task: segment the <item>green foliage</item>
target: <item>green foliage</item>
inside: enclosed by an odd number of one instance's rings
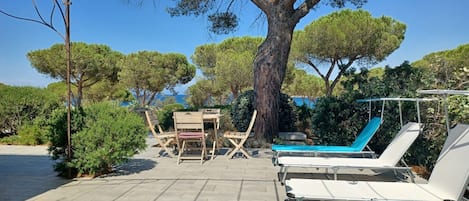
[[[318,135],[324,144],[348,144],[356,137],[350,133],[357,133],[367,120],[367,105],[355,102],[355,99],[381,97],[417,97],[416,90],[428,87],[429,79],[434,79],[422,68],[416,68],[404,61],[400,66],[384,68],[384,73],[380,76],[369,76],[369,70],[361,69],[360,73],[355,73],[353,69],[346,73],[346,78],[343,83],[345,91],[340,97],[328,98],[322,98],[315,104],[313,119],[313,132]],[[425,166],[428,170],[432,169],[446,137],[446,131],[442,117],[444,112],[438,102],[420,102],[420,110],[421,122],[425,124],[423,132],[405,155],[405,159],[408,164]],[[386,102],[384,113],[384,121],[368,145],[379,155],[383,151],[400,128],[398,102]],[[456,101],[450,105],[450,116],[458,121],[463,122],[467,117],[467,112],[463,111],[468,102],[466,97],[450,97],[449,102]],[[411,121],[418,122],[415,102],[402,102],[402,110],[403,123]],[[372,116],[381,115],[381,102],[372,104]]]
[[[211,105],[211,99],[216,98],[222,103],[229,92],[235,98],[244,90],[252,86],[254,78],[253,66],[252,66],[258,47],[262,41],[262,38],[256,37],[240,37],[238,38],[230,38],[225,40],[218,44],[208,44],[197,47],[194,54],[191,57],[195,64],[202,72],[206,79],[199,80],[189,92],[190,96],[194,97],[192,102],[198,106]],[[198,93],[202,91],[205,93]]]
[[[465,44],[460,46],[455,49],[450,50],[431,53],[425,56],[420,60],[412,63],[412,65],[425,70],[429,77],[428,87],[438,89],[452,89],[467,90],[469,87],[469,82],[466,80],[469,80],[469,62],[467,59],[469,56],[469,44]]]
[[[106,101],[131,101],[135,99],[130,91],[125,88],[122,84],[122,83],[115,82],[108,80],[102,80],[93,85],[94,86],[89,87],[89,89],[84,92],[84,98],[87,103],[94,103]]]
[[[212,33],[219,34],[228,34],[237,30],[239,20],[236,13],[232,11],[243,10],[244,3],[235,2],[227,1],[229,2],[210,0],[174,0],[175,5],[166,9],[171,16],[195,16],[197,17],[206,14],[209,22],[209,29]],[[360,8],[368,0],[329,0],[325,1],[326,5],[337,8],[343,8],[348,2]],[[289,5],[292,6],[294,2],[287,1],[282,3],[253,3],[262,10],[285,10]],[[312,3],[308,1],[300,1],[297,5],[302,5],[303,9],[295,8],[288,8],[294,10],[299,10],[296,12],[305,12],[304,9],[310,10],[318,3]],[[278,6],[280,8],[273,9]],[[279,11],[275,11],[277,15]],[[209,13],[210,11],[214,12]]]
[[[60,82],[55,82],[50,84],[46,87],[47,91],[48,91],[54,94],[58,97],[59,97],[60,101],[65,102],[67,99],[67,85],[65,81],[58,81]],[[73,87],[72,88],[73,93],[76,93],[76,89],[77,88]]]
[[[85,127],[80,131],[74,134],[72,138],[73,148],[74,154],[70,166],[78,169],[78,174],[90,174],[92,175],[106,173],[112,170],[111,168],[116,165],[124,163],[127,159],[146,147],[145,140],[147,134],[147,130],[141,117],[127,110],[108,103],[102,103],[93,105],[85,109],[85,119],[84,123]]]
[[[58,97],[44,89],[30,87],[26,87],[7,86],[0,88],[0,133],[7,132],[11,134],[16,134],[22,125],[30,124],[38,117],[47,118],[52,111],[60,105]]]
[[[377,76],[369,76],[369,71],[365,69],[361,69],[360,73],[354,73],[353,69],[347,73],[347,80],[343,83],[346,90],[339,98],[349,102],[354,102],[358,99],[380,97],[417,97],[416,90],[425,85],[422,81],[422,73],[419,69],[412,67],[409,63],[405,61],[400,66],[392,67],[385,66],[384,73],[381,77]],[[383,123],[375,136],[369,143],[373,150],[380,154],[384,150],[389,142],[400,128],[399,119],[399,107],[396,101],[386,102],[383,118]],[[402,102],[402,112],[403,122],[408,122],[410,121],[417,122],[417,110],[414,102]],[[381,106],[382,102],[374,102],[372,105],[372,116],[377,116],[381,115]],[[421,111],[425,111],[427,106],[421,102],[420,107]],[[363,102],[358,106],[367,107]],[[366,122],[368,118],[362,118],[361,121]],[[422,112],[421,117],[426,120]],[[361,129],[360,127],[355,129]]]
[[[320,97],[316,102],[313,110],[312,123],[313,134],[320,140],[314,143],[325,145],[350,145],[355,138],[355,134],[357,134],[366,122],[367,118],[366,110],[356,102],[351,102],[335,97]]]
[[[173,112],[176,111],[183,110],[184,108],[184,106],[180,104],[176,103],[172,104],[169,104],[165,105],[160,109],[157,112],[158,121],[161,127],[165,130],[169,130],[169,128],[173,128],[174,127]]]
[[[214,80],[200,79],[193,85],[188,88],[188,96],[186,99],[189,106],[196,107],[202,107],[206,106],[211,107],[215,105],[225,104],[230,97],[227,89],[221,87],[221,85],[216,84]]]
[[[52,156],[52,160],[62,160],[61,163],[65,163],[67,155],[67,108],[60,108],[52,112],[51,116],[47,121],[47,136],[50,142],[49,148],[48,149]],[[83,108],[72,108],[71,111],[71,135],[80,131],[85,127],[84,123],[85,115]],[[65,169],[61,169],[57,167],[68,167],[64,164],[58,164],[56,167],[56,171],[65,171]]]
[[[233,124],[238,131],[244,131],[248,128],[253,112],[255,109],[253,103],[254,105],[254,92],[253,90],[249,90],[239,95],[238,98],[233,101],[231,111],[231,116],[233,123]]]
[[[234,125],[236,129],[240,131],[244,131],[248,128],[254,109],[254,90],[249,90],[239,95],[237,99],[233,102],[231,110],[231,117]],[[297,119],[296,108],[292,100],[289,96],[285,94],[281,94],[280,101],[279,111],[278,112],[280,117],[278,122],[280,131],[295,131],[295,124]]]
[[[83,98],[83,89],[92,86],[100,81],[105,80],[117,81],[117,71],[118,73],[117,63],[123,55],[114,51],[109,47],[105,45],[93,44],[88,44],[81,42],[75,42],[71,44],[73,70],[71,72],[71,82],[77,89],[77,93],[76,97],[77,101],[77,106],[79,107]],[[48,75],[53,78],[57,78],[65,81],[67,77],[67,70],[65,49],[64,44],[56,44],[48,49],[36,50],[28,53],[27,56],[33,67],[40,73]]]
[[[404,34],[406,29],[405,25],[389,17],[382,16],[378,18],[374,18],[367,11],[361,10],[354,11],[345,9],[320,18],[309,25],[305,27],[304,31],[297,31],[293,40],[291,57],[296,61],[310,66],[323,79],[325,92],[328,96],[332,95],[333,90],[343,74],[354,64],[376,64],[383,60],[395,50],[399,47],[404,38]],[[331,76],[334,69],[339,70],[336,78],[332,79]],[[322,68],[330,64],[329,68]],[[326,69],[323,73],[320,69]]]
[[[292,71],[290,80],[288,82],[284,82],[282,86],[282,91],[286,93],[291,95],[302,96],[313,98],[319,97],[325,95],[324,88],[324,83],[320,77],[308,74],[303,70],[292,68],[290,68],[286,71]]]
[[[25,145],[41,145],[47,143],[48,141],[45,131],[37,124],[28,124],[24,125],[20,128],[18,133],[19,139],[20,144]]]
[[[49,135],[51,143],[49,149],[53,155],[53,160],[62,159],[55,165],[56,171],[60,171],[63,176],[66,169],[70,167],[78,174],[89,174],[93,175],[106,173],[110,171],[112,167],[122,163],[139,151],[146,148],[145,139],[147,135],[147,130],[142,118],[138,115],[125,109],[109,103],[97,103],[83,109],[74,109],[72,112],[72,132],[73,156],[70,163],[66,163],[66,149],[67,145],[66,126],[67,116],[66,111],[62,109],[55,111],[49,121]]]
[[[303,105],[297,107],[298,118],[297,121],[296,125],[295,125],[298,130],[301,131],[305,132],[308,136],[309,138],[313,138],[311,130],[313,122],[311,117],[313,116],[313,109],[311,108],[307,105],[303,104]]]
[[[174,92],[174,87],[179,84],[185,84],[192,80],[195,75],[196,68],[189,63],[184,55],[172,53],[166,54],[162,54],[158,52],[146,51],[140,51],[138,52],[127,55],[124,60],[120,64],[122,70],[119,74],[119,77],[123,85],[135,93],[140,107],[147,106],[151,104],[155,101],[156,95],[166,89]]]

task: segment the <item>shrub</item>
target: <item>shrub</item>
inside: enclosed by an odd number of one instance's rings
[[[55,159],[63,159],[55,167],[57,171],[62,171],[62,176],[64,170],[70,167],[79,175],[88,174],[92,175],[108,173],[116,165],[123,163],[130,157],[142,150],[146,147],[145,139],[148,133],[142,118],[138,115],[125,109],[109,103],[98,103],[82,109],[73,110],[72,117],[72,133],[73,155],[70,163],[65,162],[66,156],[67,137],[66,134],[66,112],[62,110],[55,112],[51,121],[49,133],[51,140],[50,150],[53,154]]]
[[[366,118],[363,112],[359,110],[355,102],[347,102],[335,97],[323,97],[318,99],[313,110],[312,123],[312,127],[313,133],[317,136],[319,141],[314,143],[326,145],[350,145],[355,138],[354,134],[358,133],[366,122]]]
[[[249,90],[239,95],[237,99],[233,101],[231,112],[231,117],[234,125],[236,129],[240,131],[244,131],[248,128],[252,114],[254,110],[254,90]],[[296,106],[293,101],[291,97],[286,94],[281,93],[279,107],[279,131],[294,131],[297,117],[296,110]]]
[[[70,165],[78,169],[78,174],[100,174],[109,172],[113,166],[124,163],[127,159],[146,147],[145,141],[147,134],[147,130],[141,117],[122,108],[106,103],[101,103],[85,108],[85,117],[84,121],[85,127],[80,131],[73,135],[72,139],[74,155]]]
[[[44,144],[48,141],[44,131],[39,125],[35,124],[28,124],[21,126],[18,132],[19,139],[19,143],[23,145],[39,145]]]
[[[8,131],[11,134],[17,134],[19,128],[23,125],[30,124],[38,117],[48,118],[48,117],[52,111],[60,106],[59,98],[47,90],[33,87],[4,86],[0,88],[0,132]]]

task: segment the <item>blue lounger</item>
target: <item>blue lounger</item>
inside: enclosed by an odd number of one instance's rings
[[[277,158],[280,152],[291,152],[289,153],[298,152],[309,152],[322,153],[320,152],[327,153],[347,153],[362,152],[368,143],[377,131],[381,123],[381,117],[373,117],[362,130],[355,140],[352,145],[348,146],[337,146],[315,145],[282,145],[276,144],[272,145],[272,151],[276,153],[273,155]]]

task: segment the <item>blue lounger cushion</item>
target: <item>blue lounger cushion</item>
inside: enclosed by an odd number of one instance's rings
[[[377,131],[381,123],[381,117],[373,117],[362,130],[355,140],[351,146],[338,146],[316,145],[282,145],[276,144],[272,145],[272,150],[278,152],[306,152],[310,151],[325,152],[359,152],[363,150],[374,135]]]

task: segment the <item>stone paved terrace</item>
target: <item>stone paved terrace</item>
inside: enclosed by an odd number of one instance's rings
[[[270,150],[250,150],[256,152],[255,157],[251,159],[237,158],[230,160],[224,155],[219,155],[213,160],[206,161],[202,164],[198,161],[185,161],[176,166],[176,159],[157,155],[159,148],[151,147],[155,142],[153,138],[149,137],[147,150],[133,157],[129,163],[117,168],[116,173],[92,179],[86,178],[67,180],[56,177],[52,169],[53,161],[49,160],[45,146],[14,146],[0,145],[0,201],[33,200],[47,201],[56,200],[120,200],[197,201],[221,200],[228,201],[276,201],[285,200],[286,196],[284,187],[278,181],[277,173],[279,168],[272,165]],[[316,169],[310,170],[299,169],[304,173],[291,173],[290,176],[327,179],[326,175]],[[387,179],[393,177],[382,173],[380,178],[360,175],[367,172],[360,171],[358,176],[354,171],[343,175],[352,179],[373,180],[382,180],[384,175]]]

